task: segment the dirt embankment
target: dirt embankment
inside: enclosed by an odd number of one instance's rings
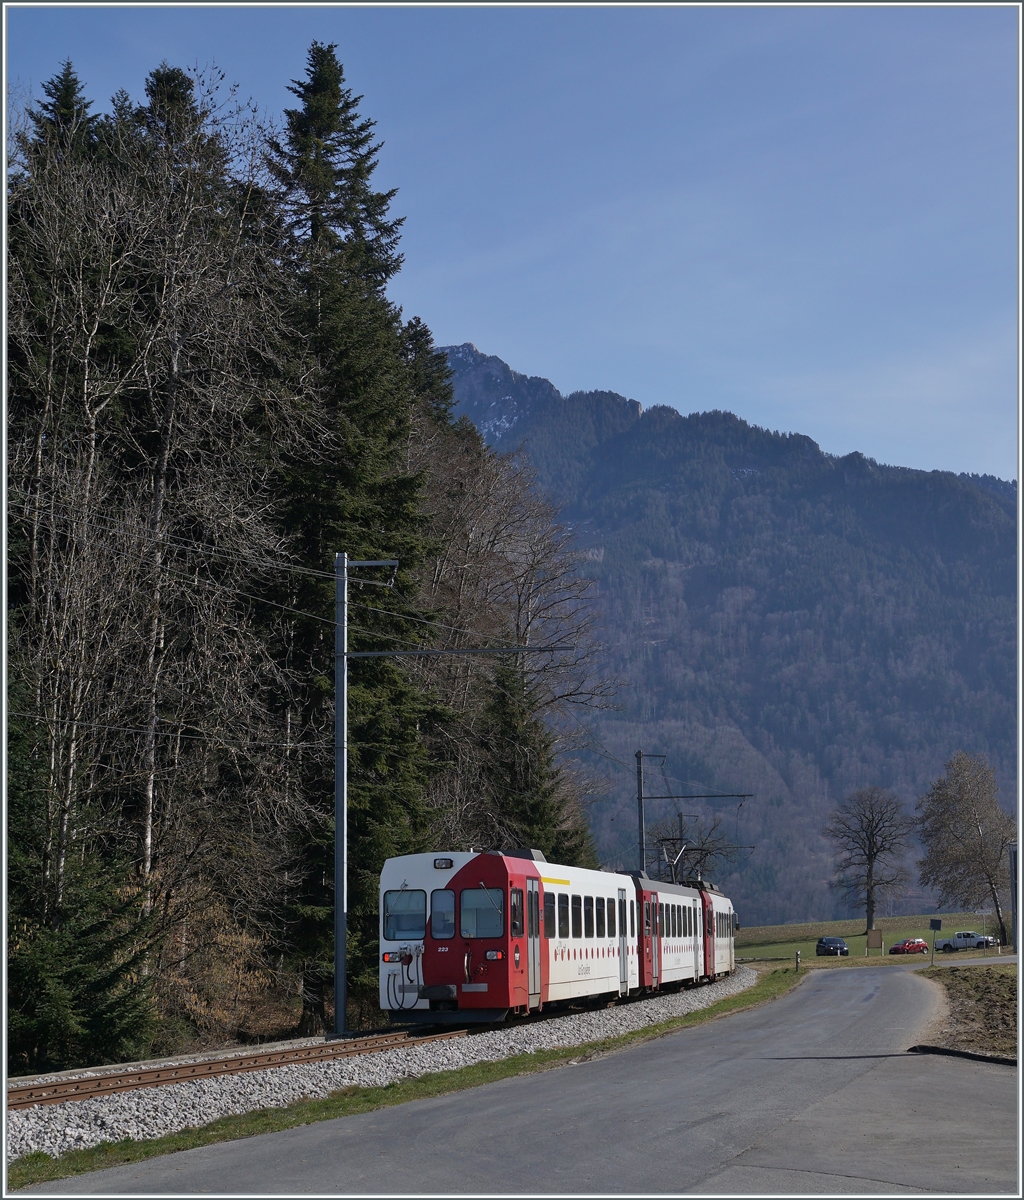
[[[948,1013],[927,1039],[930,1044],[952,1049],[1017,1058],[1017,969],[1014,965],[994,966],[934,967],[922,973],[944,988],[948,1002]]]

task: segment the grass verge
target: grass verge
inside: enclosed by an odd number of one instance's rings
[[[282,1130],[316,1122],[373,1111],[421,1099],[426,1099],[573,1062],[578,1063],[776,999],[790,990],[804,975],[787,968],[763,973],[751,988],[697,1011],[629,1033],[574,1047],[537,1051],[494,1062],[486,1062],[370,1088],[348,1087],[321,1099],[304,1100],[288,1106],[223,1117],[207,1125],[144,1141],[105,1142],[89,1149],[72,1151],[58,1159],[37,1151],[12,1162],[7,1170],[9,1191],[106,1168],[133,1164],[157,1156]]]

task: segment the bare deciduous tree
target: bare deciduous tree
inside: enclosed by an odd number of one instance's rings
[[[837,846],[835,886],[859,907],[864,907],[867,930],[875,929],[876,902],[881,895],[898,893],[905,885],[909,877],[902,861],[913,824],[904,811],[902,801],[893,793],[874,786],[853,792],[834,811],[822,833]]]
[[[1008,944],[1004,914],[1004,899],[1010,886],[1007,846],[1016,839],[1016,825],[1012,817],[1000,808],[995,777],[984,758],[959,751],[947,762],[945,775],[935,781],[917,806],[919,834],[926,853],[918,863],[921,884],[937,889],[941,904],[951,903],[968,910],[991,901],[998,920],[1002,945]]]
[[[10,351],[9,472],[12,539],[12,672],[44,736],[38,755],[45,761],[45,836],[40,857],[39,918],[57,920],[70,856],[130,860],[141,907],[163,948],[150,967],[160,981],[168,970],[185,970],[203,925],[193,914],[218,911],[257,939],[278,922],[286,846],[285,796],[278,749],[283,738],[267,702],[279,679],[253,613],[266,561],[287,557],[268,506],[273,459],[267,446],[295,445],[304,430],[281,363],[287,298],[273,221],[263,209],[259,184],[260,134],[240,109],[218,106],[215,86],[163,67],[149,78],[149,105],[138,110],[120,96],[103,128],[103,153],[71,153],[65,143],[20,138],[10,189],[9,342]]]
[[[662,821],[648,831],[647,869],[654,877],[675,882],[701,879],[737,862],[750,847],[741,846],[732,841],[724,830],[721,816],[715,813],[709,817],[698,815],[686,817],[679,813],[674,821]]]
[[[516,838],[515,830],[482,783],[489,767],[480,743],[481,722],[496,689],[502,688],[503,668],[515,664],[537,715],[554,732],[558,752],[558,785],[566,820],[585,829],[582,799],[588,784],[565,756],[583,728],[574,713],[580,708],[609,706],[615,686],[600,674],[589,593],[592,587],[570,533],[557,524],[555,511],[535,487],[533,476],[521,459],[485,450],[474,432],[422,424],[409,461],[429,479],[426,494],[432,537],[439,550],[425,573],[420,605],[436,619],[433,642],[441,647],[564,645],[558,653],[495,658],[468,656],[424,660],[420,676],[455,716],[437,735],[439,756],[449,765],[432,780],[428,801],[437,821],[437,835],[452,845],[509,846]]]

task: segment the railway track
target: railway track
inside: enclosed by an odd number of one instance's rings
[[[7,1091],[8,1110],[94,1098],[104,1095],[281,1066],[326,1061],[467,1036],[464,1028],[437,1034],[417,1037],[401,1032],[269,1051],[244,1053],[233,1056],[189,1061],[163,1066],[133,1068],[74,1078],[63,1078],[9,1085]]]

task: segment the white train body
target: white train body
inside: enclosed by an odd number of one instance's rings
[[[511,1012],[525,1013],[575,1001],[622,996],[713,980],[734,970],[734,915],[730,901],[709,884],[675,885],[652,880],[644,874],[614,873],[548,864],[536,850],[510,853],[447,852],[389,858],[382,871],[380,890],[380,1004],[395,1020],[439,1023],[501,1020]]]

